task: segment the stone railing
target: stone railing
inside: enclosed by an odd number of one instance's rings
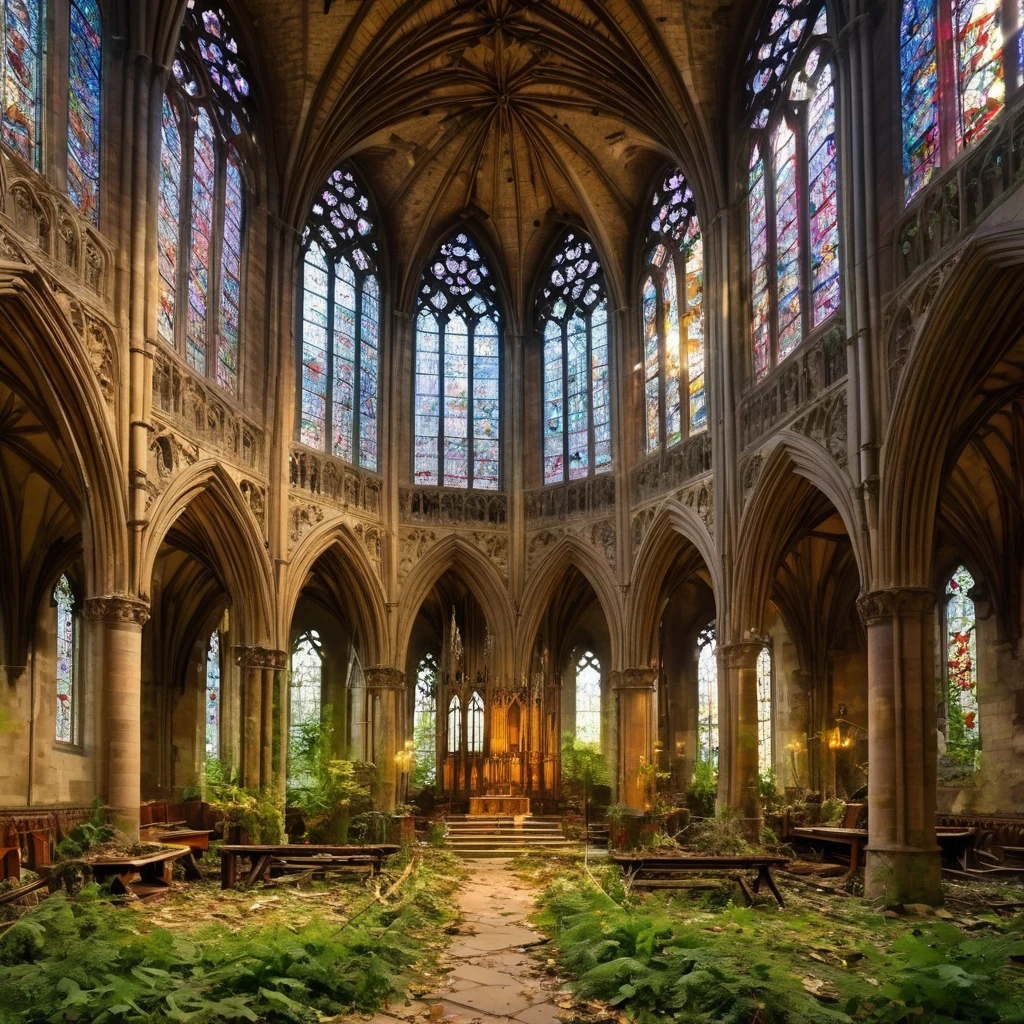
[[[262,473],[264,469],[265,433],[242,415],[236,412],[220,397],[221,391],[216,385],[199,378],[168,351],[157,347],[153,362],[153,394],[154,420],[161,420],[180,431],[182,438],[204,447],[210,447],[240,466]]]
[[[114,281],[114,251],[94,226],[84,219],[73,204],[21,159],[4,149],[0,158],[0,214],[5,227],[9,229],[14,237],[42,257],[41,262],[56,272],[61,283],[74,291],[79,290],[108,306],[112,301]]]
[[[289,483],[292,488],[331,502],[345,509],[355,509],[378,518],[382,512],[382,496],[383,482],[380,477],[294,442],[289,450]]]
[[[741,450],[746,450],[777,428],[787,423],[809,407],[822,394],[847,375],[846,344],[841,328],[835,327],[789,356],[766,378],[751,387],[741,400],[739,410]]]
[[[433,487],[401,487],[399,493],[399,510],[400,522],[408,524],[429,524],[447,526],[466,526],[476,528],[505,528],[508,518],[508,503],[506,493]]]
[[[896,262],[898,282],[906,281],[951,246],[1000,200],[1015,189],[1024,172],[1024,102],[1017,101],[1000,115],[982,139],[973,145],[946,170],[936,174],[907,207],[896,226]]]
[[[710,432],[705,430],[666,450],[660,450],[647,456],[631,472],[630,480],[632,505],[636,506],[675,490],[692,480],[709,472],[712,468],[712,448]]]
[[[529,529],[544,521],[557,520],[572,516],[600,512],[614,508],[616,499],[615,479],[609,472],[577,481],[534,489],[525,493],[525,515]]]

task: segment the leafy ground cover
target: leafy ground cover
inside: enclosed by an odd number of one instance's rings
[[[555,953],[552,966],[570,976],[580,1018],[593,1020],[626,1019],[644,1024],[668,1021],[740,1024],[845,1024],[854,1020],[877,1024],[1024,1021],[1024,918],[1000,919],[993,913],[939,911],[942,916],[890,916],[876,911],[870,903],[841,894],[823,895],[810,886],[786,887],[787,908],[733,906],[728,888],[678,892],[626,893],[617,869],[608,865],[588,875],[578,860],[555,863],[548,856],[544,864],[524,860],[517,866],[542,889],[537,924],[551,936]]]
[[[91,885],[76,897],[55,894],[0,936],[0,1020],[6,1024],[45,1022],[85,1024],[239,1021],[309,1024],[353,1009],[372,1012],[416,983],[443,949],[444,926],[454,918],[452,898],[462,874],[453,859],[443,851],[427,850],[390,900],[371,904],[372,893],[351,883],[298,893],[284,888],[223,893],[210,882],[192,886],[155,906],[117,906]],[[399,878],[403,863],[388,867],[392,878]],[[386,873],[375,883],[388,887]]]

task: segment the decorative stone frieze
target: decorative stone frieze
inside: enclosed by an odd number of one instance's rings
[[[287,652],[258,646],[250,646],[236,645],[233,649],[237,664],[244,669],[275,670],[285,670],[288,665],[288,657]]]
[[[365,669],[363,673],[363,686],[367,689],[401,691],[405,690],[405,674],[401,670],[387,666],[376,666]]]
[[[860,596],[857,602],[858,610],[865,625],[896,618],[911,616],[921,617],[932,614],[936,601],[935,592],[926,588],[896,588],[867,593]]]
[[[616,498],[614,477],[607,473],[572,482],[535,489],[525,493],[525,514],[527,522],[538,526],[541,521],[559,519],[598,512],[614,508]]]
[[[86,598],[83,608],[85,617],[90,621],[136,625],[142,628],[150,618],[150,607],[146,602],[120,595]]]
[[[631,498],[633,506],[643,504],[651,499],[680,488],[691,480],[710,472],[712,468],[712,446],[710,432],[705,430],[668,449],[658,451],[646,457],[631,473]]]
[[[320,505],[310,502],[301,501],[292,495],[289,499],[289,508],[290,538],[293,545],[297,543],[308,531],[324,520],[324,510]]]
[[[656,689],[659,677],[659,670],[655,668],[631,668],[623,670],[610,672],[610,677],[613,690],[643,690],[652,691]]]
[[[435,531],[427,529],[418,528],[414,529],[401,529],[399,536],[399,557],[398,576],[400,581],[404,580],[412,570],[419,559],[438,539]]]
[[[383,482],[380,477],[297,444],[292,444],[289,454],[289,481],[292,488],[309,493],[346,509],[355,509],[373,517],[379,517],[382,510],[382,494]]]
[[[617,565],[617,534],[614,519],[603,519],[596,522],[586,520],[527,534],[526,547],[526,571],[530,573],[549,551],[565,537],[579,538],[594,548],[607,562],[613,571]]]
[[[503,493],[441,488],[417,487],[402,487],[399,492],[399,512],[401,523],[422,523],[455,527],[460,526],[500,528],[506,526],[508,514],[507,496]]]
[[[845,386],[839,386],[820,400],[805,416],[794,422],[792,429],[815,441],[822,446],[839,466],[845,469],[848,463],[848,422],[847,395]]]
[[[723,669],[750,669],[755,667],[759,656],[764,646],[763,638],[758,638],[739,642],[718,644],[716,651],[719,662]]]

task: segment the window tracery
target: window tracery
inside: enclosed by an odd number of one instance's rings
[[[414,745],[416,765],[413,775],[416,786],[431,785],[436,779],[437,684],[438,680],[437,662],[433,654],[427,653],[417,667],[414,712]]]
[[[471,696],[467,711],[467,751],[471,754],[483,752],[484,742],[484,719],[485,715],[483,699],[478,691],[474,691]]]
[[[73,744],[78,742],[77,643],[75,595],[67,575],[61,574],[53,593],[53,601],[56,608],[56,711],[55,738],[58,743]]]
[[[982,136],[1004,104],[1008,90],[1019,86],[1024,65],[1024,37],[1018,31],[1024,20],[1024,1],[1016,0],[928,0],[902,0],[899,48],[903,129],[903,166],[905,198],[908,203],[929,181],[935,170]],[[1019,29],[1015,35],[1004,31],[1004,16],[1015,15]]]
[[[771,648],[763,646],[758,656],[756,677],[758,710],[758,761],[759,771],[763,773],[771,772],[773,765],[773,668]]]
[[[222,688],[220,640],[220,633],[215,629],[208,639],[205,672],[205,749],[207,758],[218,758],[220,749],[221,696]]]
[[[224,9],[214,5],[199,8],[190,0],[162,109],[158,246],[159,284],[158,334],[165,343],[182,350],[190,366],[229,392],[237,392],[241,308],[243,241],[247,196],[245,174],[246,156],[253,146],[249,80]]]
[[[576,666],[576,688],[575,733],[577,740],[586,743],[601,744],[601,667],[599,659],[591,651],[585,651],[578,660]]]
[[[960,565],[947,582],[945,614],[947,668],[946,727],[947,755],[966,766],[973,767],[976,755],[980,748],[977,653],[977,621],[975,604],[970,595],[975,586],[975,580],[966,566]]]
[[[651,199],[652,219],[648,228],[642,301],[647,452],[674,445],[687,436],[707,428],[703,289],[704,267],[703,243],[694,196],[681,171],[676,169],[667,174]]]
[[[718,710],[718,676],[717,647],[715,624],[711,623],[701,631],[698,638],[698,759],[717,767],[719,748]]]
[[[568,231],[555,254],[538,302],[538,330],[543,342],[543,379],[542,442],[544,483],[549,484],[580,479],[610,470],[612,461],[608,307],[603,269],[591,241],[576,229]]]
[[[415,484],[461,488],[497,490],[500,484],[501,378],[501,321],[496,284],[479,247],[465,231],[459,231],[443,243],[423,272],[417,304],[415,358],[413,475]]]
[[[321,638],[317,630],[309,630],[299,637],[293,649],[290,666],[289,691],[289,745],[293,750],[301,743],[304,732],[310,726],[320,724],[322,695],[322,670],[323,666]]]
[[[748,62],[750,69],[746,83],[747,121],[752,131],[747,177],[749,262],[751,279],[751,334],[754,374],[758,380],[789,355],[806,336],[838,312],[841,299],[835,80],[824,0],[780,0],[769,11]]]
[[[461,701],[458,695],[453,695],[449,703],[447,718],[447,753],[452,754],[459,753],[461,746],[462,724],[462,710]]]
[[[302,302],[299,432],[300,441],[375,473],[378,468],[378,417],[380,305],[377,233],[369,195],[350,166],[344,165],[333,172],[315,200],[302,240],[305,248]]]

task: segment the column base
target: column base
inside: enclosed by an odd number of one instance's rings
[[[921,903],[937,906],[942,902],[940,849],[905,848],[897,849],[867,849],[866,856],[864,894],[867,899],[883,899],[886,905]]]

